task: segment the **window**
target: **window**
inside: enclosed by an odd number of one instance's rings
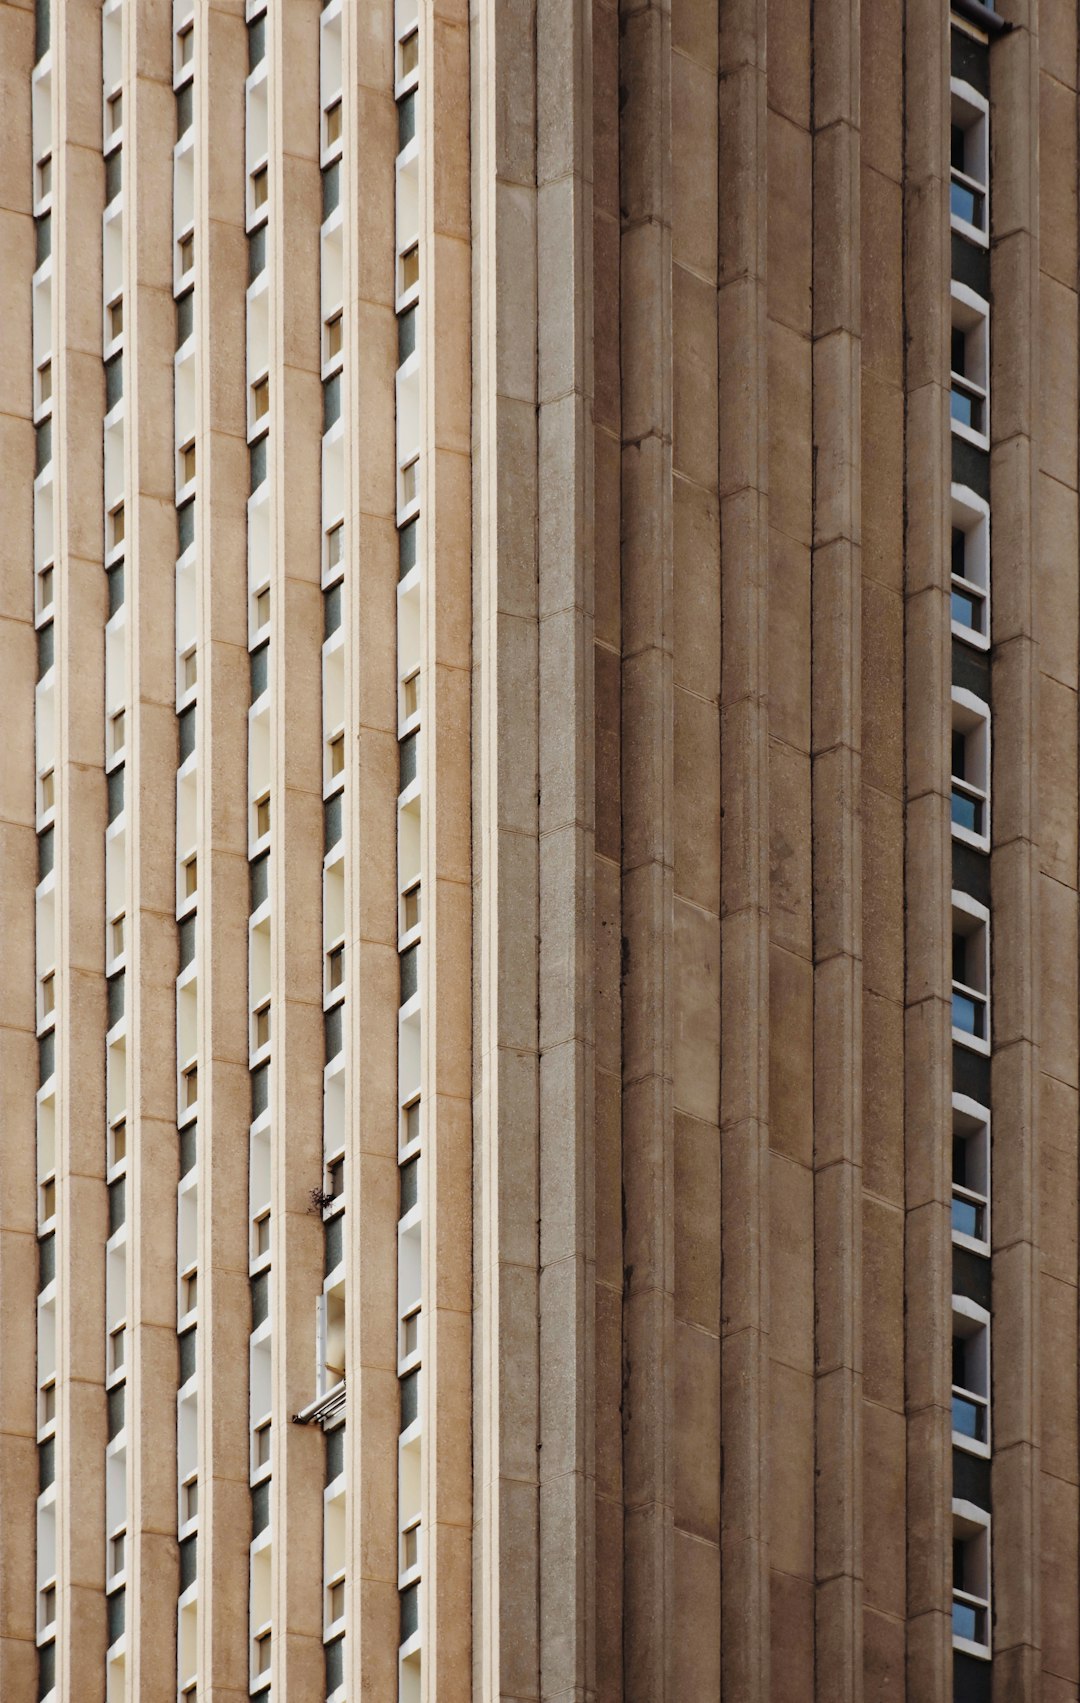
[[[55,1582],[45,1586],[40,1593],[40,1630],[44,1630],[54,1624],[56,1619],[56,1600],[57,1596]]]
[[[185,693],[193,689],[197,682],[197,655],[196,650],[192,649],[182,659],[181,677],[183,690]]]
[[[123,119],[123,96],[122,91],[118,91],[109,98],[106,103],[107,121],[107,134],[110,138],[120,130]]]
[[[123,954],[125,947],[125,916],[121,915],[110,923],[110,942],[113,957],[118,957]]]
[[[115,756],[123,750],[125,744],[126,712],[122,709],[113,714],[110,719],[110,756]]]
[[[341,1577],[330,1583],[327,1594],[328,1598],[328,1623],[333,1624],[343,1618],[345,1613],[345,1579]]]
[[[403,1358],[407,1359],[416,1354],[419,1348],[420,1308],[418,1304],[415,1309],[402,1319],[402,1348]]]
[[[414,456],[410,461],[402,466],[400,473],[400,509],[407,509],[416,502],[418,494],[417,484],[419,456]]]
[[[988,648],[990,638],[989,595],[989,512],[987,504],[968,488],[954,485],[952,489],[951,574],[951,620],[953,633],[980,648]]]
[[[419,38],[418,29],[414,28],[410,33],[403,38],[399,44],[399,81],[403,80],[417,71],[418,67],[419,45]]]
[[[196,447],[193,440],[182,446],[179,452],[180,462],[181,483],[186,484],[193,480],[196,474]]]
[[[256,838],[261,839],[270,832],[270,799],[268,793],[255,801],[255,814]]]
[[[983,1454],[989,1454],[990,1424],[989,1313],[963,1296],[954,1296],[952,1328],[952,1433],[955,1446]]]
[[[55,800],[54,770],[50,768],[40,776],[40,789],[41,801],[40,810],[42,814],[49,812],[55,807]]]
[[[990,845],[989,796],[990,766],[990,715],[988,705],[969,691],[954,686],[952,690],[951,781],[951,816],[953,837],[987,851]]]
[[[182,1091],[181,1102],[183,1110],[189,1110],[197,1104],[198,1096],[198,1067],[196,1063],[186,1068],[182,1075]]]
[[[56,1392],[55,1377],[51,1377],[43,1383],[41,1390],[41,1427],[47,1426],[55,1421],[56,1413]]]
[[[53,1013],[55,1008],[55,973],[50,970],[41,979],[41,1005],[43,1017],[47,1017]]]
[[[254,1245],[256,1260],[270,1254],[270,1212],[268,1208],[255,1220],[254,1229]]]
[[[400,257],[400,294],[404,295],[419,284],[419,248],[417,243],[413,243],[410,247],[403,251]]]
[[[193,268],[194,258],[194,233],[189,233],[179,239],[178,246],[179,268],[182,276]]]
[[[265,1419],[255,1427],[254,1436],[254,1463],[257,1470],[270,1464],[271,1449],[271,1419]]]
[[[125,1363],[126,1335],[125,1326],[119,1325],[110,1332],[109,1341],[108,1371],[111,1375],[122,1371]]]
[[[270,1672],[271,1662],[272,1632],[267,1630],[257,1634],[254,1641],[255,1647],[255,1671],[258,1676]]]
[[[977,1656],[989,1656],[989,1593],[990,1571],[989,1542],[989,1516],[972,1504],[953,1501],[953,1564],[952,1625],[954,1646]]]
[[[419,706],[418,688],[419,684],[419,672],[418,670],[402,682],[402,701],[403,721],[408,722],[418,714]]]
[[[951,376],[950,412],[953,431],[984,448],[989,446],[989,416],[988,388],[989,374],[989,337],[988,304],[974,292],[954,280],[952,286]]]
[[[126,531],[126,524],[124,503],[120,501],[109,514],[109,529],[110,549],[114,549],[124,542]]]
[[[197,854],[192,854],[185,862],[183,866],[183,897],[188,900],[197,894],[198,884],[198,863]]]
[[[344,1155],[330,1162],[328,1169],[330,1188],[330,1194],[333,1201],[337,1201],[343,1198],[344,1190]]]
[[[181,1314],[188,1314],[196,1309],[198,1301],[198,1275],[197,1270],[191,1270],[181,1278]]]
[[[989,1053],[990,1022],[989,1017],[989,912],[979,902],[954,890],[952,897],[952,1034],[954,1040],[984,1053]]]
[[[46,359],[38,369],[39,399],[40,404],[43,405],[51,399],[52,393],[52,384],[51,359]]]
[[[41,1214],[42,1222],[47,1222],[55,1216],[56,1206],[56,1183],[55,1176],[50,1176],[41,1183]]]
[[[328,530],[327,537],[327,555],[328,567],[332,569],[338,565],[343,559],[344,534],[343,523],[339,522]]]
[[[963,1095],[953,1094],[952,1187],[951,1221],[953,1240],[966,1245],[974,1245],[978,1252],[989,1251],[989,1113],[976,1102]]]
[[[329,767],[331,780],[343,774],[345,766],[345,746],[344,735],[342,732],[329,741]]]
[[[951,164],[950,209],[952,227],[971,239],[985,244],[989,231],[988,196],[988,115],[985,99],[969,84],[954,80],[952,84],[951,113]]]
[[[402,1555],[403,1571],[408,1571],[417,1566],[419,1561],[419,1542],[420,1528],[419,1520],[402,1532]]]
[[[109,304],[108,310],[109,336],[110,341],[121,336],[124,328],[124,316],[123,301],[122,297]]]
[[[326,130],[326,146],[329,147],[340,141],[342,133],[342,103],[340,97],[325,112]]]
[[[126,1557],[126,1531],[122,1530],[110,1537],[109,1544],[108,1573],[111,1578],[124,1571]]]
[[[325,330],[325,340],[326,344],[325,359],[329,362],[341,353],[343,341],[343,317],[340,311],[326,321]]]
[[[257,593],[255,600],[255,619],[256,629],[260,629],[269,623],[271,601],[269,588],[267,587]]]
[[[252,388],[253,420],[257,422],[267,416],[269,412],[269,377],[263,377],[254,384]]]
[[[256,211],[267,204],[269,190],[268,166],[264,165],[254,171],[251,178],[252,190],[252,204]]]
[[[47,566],[38,576],[37,584],[38,592],[38,610],[39,618],[52,606],[54,599],[54,570],[53,566]]]
[[[403,1143],[407,1146],[418,1140],[420,1135],[420,1102],[418,1097],[402,1108],[403,1136]]]
[[[38,188],[38,200],[43,200],[52,193],[52,162],[51,153],[43,156],[37,166]]]
[[[188,24],[178,35],[177,48],[178,63],[181,68],[192,65],[194,56],[194,33],[193,24]]]
[[[269,1044],[271,1033],[271,1014],[270,1003],[268,999],[262,1006],[253,1013],[253,1036],[254,1050],[258,1051]]]
[[[341,987],[343,982],[343,945],[338,945],[327,954],[327,982],[328,992],[332,992]]]
[[[402,909],[402,931],[405,935],[420,925],[420,885],[418,881],[402,895],[401,905]]]

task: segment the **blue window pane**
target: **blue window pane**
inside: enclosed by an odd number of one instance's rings
[[[983,1429],[983,1409],[978,1405],[960,1396],[954,1394],[952,1398],[952,1431],[978,1441],[984,1440]]]
[[[981,606],[975,599],[953,588],[951,596],[951,616],[953,620],[977,631],[981,630],[979,618]]]
[[[981,205],[982,197],[969,188],[954,181],[951,185],[950,202],[951,212],[968,223],[981,228]]]
[[[975,1002],[967,996],[954,992],[952,999],[952,1023],[953,1027],[971,1035],[978,1035],[982,1032],[979,1020],[979,1012]]]
[[[951,389],[950,406],[952,419],[973,429],[977,429],[975,404],[974,399],[965,393],[955,389]]]
[[[963,794],[953,791],[951,795],[951,816],[952,822],[975,833],[981,833],[982,829],[981,817],[982,813],[979,802]]]
[[[954,1196],[952,1202],[951,1226],[953,1230],[978,1240],[982,1240],[981,1217],[981,1209],[972,1203]]]
[[[980,1631],[981,1612],[974,1606],[954,1600],[952,1619],[953,1635],[977,1642],[981,1642]]]

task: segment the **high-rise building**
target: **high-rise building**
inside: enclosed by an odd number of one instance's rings
[[[1080,201],[1077,6],[1066,0],[631,0],[0,0],[0,1701],[12,1703],[1075,1703],[1080,1685],[1080,749]]]

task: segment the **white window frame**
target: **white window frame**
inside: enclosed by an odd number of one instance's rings
[[[951,488],[951,527],[963,533],[965,538],[964,574],[951,573],[951,586],[982,606],[982,631],[952,616],[951,633],[978,649],[989,649],[991,628],[990,607],[991,588],[990,555],[990,511],[987,502],[969,487],[954,483]],[[982,577],[973,577],[973,567]]]
[[[986,98],[967,81],[953,77],[951,81],[951,123],[956,126],[958,118],[966,139],[976,131],[974,148],[977,155],[978,172],[962,171],[950,165],[950,187],[953,182],[982,196],[983,224],[979,225],[966,220],[952,210],[950,193],[950,221],[952,230],[983,248],[988,248],[990,225],[989,116],[989,104]]]
[[[952,433],[987,451],[990,445],[990,312],[987,300],[955,278],[950,283],[952,331],[961,330],[965,337],[965,352],[969,348],[972,338],[976,338],[974,350],[977,372],[960,375],[951,368],[950,393],[954,387],[953,380],[959,377],[961,387],[982,403],[982,427],[978,430],[953,417],[950,403],[950,424]]]
[[[953,1141],[962,1140],[982,1167],[982,1190],[952,1182],[952,1198],[962,1200],[982,1210],[984,1239],[972,1237],[952,1227],[952,1242],[986,1257],[990,1252],[991,1169],[991,1114],[989,1108],[968,1096],[954,1091],[952,1098],[953,1124]]]
[[[989,1460],[991,1451],[991,1315],[986,1309],[963,1295],[953,1294],[952,1299],[952,1324],[953,1338],[960,1336],[969,1340],[982,1334],[981,1354],[983,1358],[982,1377],[983,1388],[952,1384],[953,1396],[959,1395],[983,1409],[985,1437],[981,1440],[952,1429],[952,1445],[957,1448]]]
[[[985,1596],[972,1592],[958,1591],[954,1583],[950,1597],[954,1605],[958,1599],[984,1611],[988,1640],[984,1643],[968,1639],[952,1632],[952,1648],[984,1660],[991,1656],[992,1618],[991,1582],[992,1578],[991,1521],[989,1513],[974,1504],[955,1497],[952,1503],[954,1543],[958,1538],[968,1541],[979,1537],[981,1532],[985,1547],[984,1552],[986,1581]]]
[[[983,828],[981,832],[974,831],[955,821],[951,821],[952,838],[983,852],[989,851],[990,845],[992,751],[991,746],[991,710],[987,702],[965,688],[952,685],[952,733],[963,735],[968,766],[975,770],[974,777],[961,778],[951,773],[951,789],[981,808]]]
[[[972,996],[982,1003],[985,1033],[981,1036],[952,1024],[952,1038],[954,1042],[987,1056],[991,1050],[991,980],[990,912],[987,906],[960,890],[954,888],[951,895],[952,907],[952,934],[960,933],[969,939],[981,929],[983,933],[983,945],[982,988],[973,982],[961,983],[952,978],[952,992]],[[958,921],[966,922],[967,926],[957,927]]]

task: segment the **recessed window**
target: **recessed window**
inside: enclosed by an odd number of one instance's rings
[[[199,1486],[197,1478],[192,1478],[183,1485],[183,1513],[185,1521],[190,1521],[198,1515],[199,1507]]]
[[[122,334],[124,327],[124,314],[123,301],[122,297],[110,303],[108,310],[109,326],[109,333],[110,339],[116,339]]]
[[[337,1200],[343,1196],[344,1190],[344,1173],[345,1163],[343,1155],[330,1163],[328,1168],[330,1183],[330,1192],[332,1199]]]
[[[51,1379],[41,1388],[41,1403],[42,1425],[47,1425],[55,1420],[56,1412],[56,1389],[55,1380]]]
[[[114,756],[124,749],[126,734],[126,712],[122,709],[113,714],[110,720],[110,755]]]
[[[326,146],[331,146],[340,140],[342,132],[342,102],[338,98],[326,111]]]
[[[399,293],[404,294],[419,283],[419,245],[415,243],[401,253],[400,262],[401,280]]]
[[[419,1345],[419,1329],[420,1317],[419,1308],[403,1320],[403,1339],[404,1357],[408,1358],[417,1352]]]
[[[37,164],[38,188],[38,199],[43,199],[51,193],[52,187],[52,161],[51,154],[46,154]]]
[[[968,691],[953,687],[951,750],[951,816],[953,835],[982,849],[989,848],[990,719],[988,706]]]
[[[271,1451],[271,1420],[265,1420],[255,1428],[254,1445],[254,1456],[256,1468],[260,1468],[269,1464]]]
[[[257,421],[262,419],[269,414],[269,377],[263,377],[252,387],[253,407],[253,418]]]
[[[345,764],[345,748],[344,733],[336,735],[330,742],[329,749],[329,762],[331,778],[339,776],[344,772]]]
[[[181,275],[185,274],[193,268],[194,258],[194,233],[188,233],[179,240],[178,247],[180,270]]]
[[[953,1113],[951,1226],[954,1238],[986,1247],[989,1241],[989,1115],[984,1108],[962,1096],[954,1096]]]
[[[415,673],[402,683],[402,694],[404,718],[407,721],[418,713],[418,696],[419,674]]]
[[[333,1623],[343,1618],[345,1613],[345,1582],[343,1578],[331,1584],[328,1592],[329,1604],[329,1622]]]
[[[181,1312],[185,1314],[190,1312],[196,1308],[198,1301],[198,1272],[191,1272],[182,1278],[181,1285]]]
[[[55,800],[54,769],[50,769],[40,776],[41,806],[42,814],[54,808]]]
[[[257,1635],[254,1641],[255,1645],[255,1674],[261,1675],[270,1671],[271,1659],[272,1635],[271,1631],[266,1631]]]
[[[403,931],[408,932],[420,925],[420,885],[418,883],[402,895],[402,913]]]
[[[418,1139],[420,1134],[420,1101],[417,1099],[403,1108],[402,1116],[404,1129],[404,1142],[407,1146]]]
[[[415,1524],[403,1533],[402,1544],[404,1571],[417,1566],[419,1557],[419,1525]]]
[[[52,1014],[55,1008],[55,973],[51,971],[42,977],[41,983],[42,991],[42,1010],[44,1017]]]
[[[197,663],[197,651],[193,649],[182,658],[182,685],[185,693],[195,687],[198,678]]]
[[[407,508],[416,501],[418,489],[417,483],[419,458],[415,457],[401,468],[401,508]]]
[[[269,1044],[271,1036],[271,1011],[270,1004],[268,1003],[254,1013],[254,1035],[255,1049],[257,1050]]]
[[[54,567],[48,566],[38,576],[38,595],[39,615],[43,614],[53,605],[54,595]]]
[[[415,29],[402,39],[399,45],[400,64],[399,79],[403,79],[416,71],[418,67],[419,45],[419,30]]]
[[[330,360],[336,357],[342,351],[343,335],[343,314],[339,312],[327,320],[325,328],[326,336],[326,359]]]
[[[344,529],[342,521],[330,528],[327,534],[328,566],[332,568],[338,565],[342,560],[344,551]]]
[[[190,1065],[183,1073],[182,1082],[182,1105],[185,1110],[193,1107],[197,1104],[198,1096],[198,1065]]]
[[[41,1591],[40,1596],[41,1628],[43,1629],[54,1624],[56,1617],[56,1606],[57,1594],[55,1584],[50,1584]]]
[[[125,947],[125,917],[122,915],[110,922],[110,937],[111,953],[113,957],[118,957],[123,954]]]
[[[56,1182],[54,1177],[50,1177],[41,1184],[41,1212],[42,1220],[46,1221],[55,1216],[56,1206]]]
[[[988,386],[989,370],[988,313],[987,304],[964,286],[954,282],[952,288],[951,370],[950,411],[953,428],[982,446],[986,447],[988,430]]]
[[[271,597],[269,588],[267,587],[257,593],[255,601],[256,619],[256,627],[261,628],[269,622],[270,616]]]
[[[987,188],[988,182],[988,115],[983,99],[971,86],[954,82],[952,87],[951,114],[950,208],[952,224],[966,235],[986,238],[989,229]]]
[[[182,447],[180,454],[182,483],[186,484],[195,478],[196,472],[196,447],[193,441]]]
[[[178,57],[180,66],[185,67],[192,64],[194,56],[194,31],[193,24],[181,31],[178,37]]]
[[[126,1120],[122,1117],[114,1125],[111,1132],[112,1154],[112,1164],[116,1165],[122,1162],[126,1156]]]
[[[954,1297],[952,1347],[952,1429],[954,1442],[963,1447],[979,1446],[979,1453],[989,1446],[989,1314],[961,1297]]]
[[[966,896],[954,892],[952,915],[952,1027],[954,1039],[983,1052],[989,1052],[989,918],[985,908]]]
[[[327,954],[327,976],[328,990],[332,992],[341,986],[343,982],[343,946],[337,946]]]
[[[954,1645],[981,1655],[989,1652],[989,1527],[978,1518],[978,1510],[958,1512],[954,1504],[953,1525],[953,1563],[952,1628]]]
[[[118,546],[125,540],[126,528],[125,506],[121,501],[109,514],[110,544],[113,549]]]
[[[263,165],[252,174],[252,199],[254,208],[259,209],[267,204],[269,189],[268,166]]]
[[[126,1533],[122,1531],[112,1536],[109,1541],[109,1576],[114,1576],[124,1570],[126,1555]]]
[[[49,359],[44,361],[38,370],[39,400],[42,405],[52,398],[52,363]]]
[[[260,839],[270,832],[270,799],[268,794],[256,801],[255,811],[256,815],[256,837]]]
[[[197,854],[193,854],[185,862],[183,868],[183,890],[185,898],[190,898],[196,894],[198,887],[198,861]]]
[[[270,1213],[266,1210],[255,1222],[255,1231],[254,1238],[256,1258],[260,1258],[270,1253]]]
[[[951,569],[951,616],[953,631],[971,643],[986,649],[990,634],[989,601],[989,511],[985,502],[965,487],[952,486]]]
[[[118,91],[108,99],[106,104],[107,116],[107,132],[110,136],[114,134],[120,129],[123,119],[123,96],[122,91]]]
[[[126,1332],[124,1326],[119,1326],[110,1333],[109,1340],[109,1369],[110,1373],[118,1372],[124,1367],[125,1361]]]

